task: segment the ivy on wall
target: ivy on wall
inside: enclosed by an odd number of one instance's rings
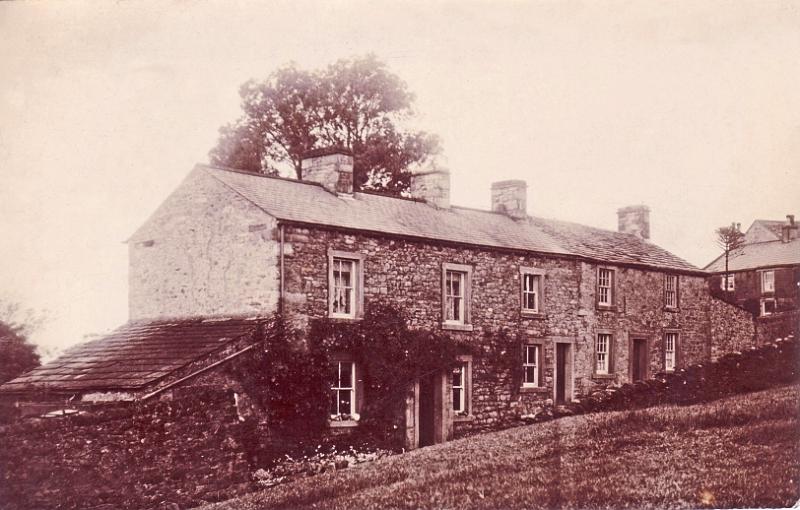
[[[364,395],[358,430],[359,435],[366,434],[380,439],[381,444],[402,444],[403,428],[402,418],[406,396],[413,382],[425,376],[454,368],[458,362],[458,355],[472,352],[468,346],[443,333],[409,328],[405,313],[393,306],[378,302],[366,308],[364,318],[356,322],[321,319],[311,320],[306,335],[294,329],[278,314],[263,323],[257,335],[264,348],[228,367],[229,374],[238,380],[265,417],[270,433],[285,437],[314,436],[327,429],[331,399],[332,359],[341,354],[347,354],[356,364]]]

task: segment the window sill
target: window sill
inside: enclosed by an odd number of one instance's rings
[[[358,421],[352,420],[329,420],[328,424],[330,428],[353,428],[358,426]]]
[[[344,316],[328,314],[328,318],[333,321],[348,323],[358,322],[362,320],[362,317],[356,316]]]
[[[600,380],[611,380],[615,379],[615,375],[613,374],[593,374],[591,379]]]
[[[605,305],[597,304],[596,307],[598,311],[602,311],[615,312],[617,311],[617,306],[615,305]]]
[[[473,324],[465,324],[453,323],[443,322],[440,327],[445,330],[464,331],[473,331]]]
[[[664,309],[664,311],[674,313],[678,313],[680,312],[680,308],[676,307],[671,307],[665,306]]]
[[[456,414],[453,418],[454,423],[455,422],[466,422],[473,421],[475,417],[471,414],[465,415],[460,415]]]
[[[519,391],[522,394],[529,394],[548,393],[550,389],[546,387],[536,386],[537,387],[532,386],[522,386]]]
[[[542,312],[537,312],[526,310],[521,310],[521,315],[523,318],[540,319],[545,319],[547,318],[547,314]]]

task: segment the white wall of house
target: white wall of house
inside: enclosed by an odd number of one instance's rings
[[[129,240],[129,315],[131,320],[226,316],[262,316],[276,310],[279,294],[279,244],[275,239],[276,220],[233,191],[198,166]]]

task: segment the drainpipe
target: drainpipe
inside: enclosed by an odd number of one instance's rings
[[[280,223],[279,228],[279,295],[278,312],[282,315],[284,311],[285,290],[284,269],[284,225]]]

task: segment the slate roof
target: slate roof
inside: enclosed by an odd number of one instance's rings
[[[5,393],[51,390],[57,391],[128,390],[142,389],[190,363],[224,347],[229,343],[253,333],[257,326],[257,321],[244,319],[229,319],[225,320],[197,320],[123,325],[107,336],[78,345],[52,361],[0,386],[0,392]]]
[[[754,227],[757,223],[765,228],[775,235],[776,239],[781,239],[782,235],[782,229],[785,224],[786,226],[786,221],[776,220],[754,220],[753,224],[748,228],[748,231]]]
[[[696,267],[666,250],[654,244],[644,241],[635,235],[616,232],[558,220],[538,218],[534,217],[531,222],[553,237],[571,252],[585,257],[602,260],[611,263],[632,263],[661,268],[691,271],[699,271]]]
[[[800,265],[800,238],[785,243],[779,240],[747,244],[740,248],[736,253],[729,257],[729,271],[740,271],[766,267],[771,267],[785,265]],[[725,272],[725,258],[723,253],[705,268],[706,271],[715,272]]]
[[[503,214],[454,206],[447,209],[439,209],[424,202],[357,192],[351,197],[337,196],[317,184],[241,172],[202,165],[197,165],[198,169],[206,172],[255,205],[279,220],[315,225],[335,227],[492,247],[588,258],[601,261],[641,265],[665,269],[700,272],[698,268],[661,248],[636,236],[569,223],[538,218],[516,221]]]

